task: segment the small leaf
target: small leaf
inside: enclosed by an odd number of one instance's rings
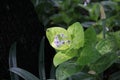
[[[11,70],[10,71],[18,75],[24,79],[27,80],[41,80],[39,79],[35,76],[29,72],[23,69],[14,67],[9,69]]]
[[[55,66],[57,66],[62,63],[76,56],[77,52],[77,50],[71,49],[68,50],[64,52],[61,52],[61,51],[57,53],[54,57],[53,62]]]
[[[73,61],[67,61],[67,62],[60,64],[58,68],[56,70],[56,76],[57,80],[64,80],[74,74],[81,71],[83,68],[83,66],[80,66]]]
[[[89,11],[90,19],[96,21],[98,20],[100,13],[100,8],[99,3],[93,3],[95,4],[90,7],[92,8],[89,8]]]
[[[79,22],[77,22],[75,23],[68,27],[70,28],[67,29],[68,32],[71,36],[72,40],[71,47],[75,49],[79,49],[79,48],[84,46],[84,32],[83,28]]]
[[[65,12],[61,12],[62,17],[61,15],[63,21],[67,24],[69,24],[71,22],[72,18],[68,16]]]
[[[114,51],[115,47],[115,44],[113,40],[111,39],[104,39],[100,41],[99,41],[96,46],[96,49],[103,55],[109,52]]]
[[[111,66],[117,59],[118,58],[116,54],[114,53],[108,53],[104,55],[94,63],[90,65],[90,69],[96,72],[97,73],[101,73],[102,72]]]
[[[71,37],[70,36],[64,28],[58,27],[51,27],[53,28],[48,28],[46,32],[46,34],[50,44],[51,44],[52,47],[58,50],[65,50],[69,48],[71,43]]]
[[[100,54],[96,49],[90,46],[86,46],[82,51],[80,54],[80,56],[77,61],[79,63],[77,64],[84,65],[88,65],[86,64],[92,63],[99,59],[101,55]]]

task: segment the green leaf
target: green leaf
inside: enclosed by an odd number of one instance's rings
[[[39,79],[35,76],[29,72],[23,69],[14,67],[9,69],[11,70],[10,71],[18,75],[24,79],[27,80],[41,80]]]
[[[70,28],[67,29],[68,32],[71,36],[72,40],[71,47],[75,49],[79,49],[79,48],[84,46],[84,32],[83,28],[79,22],[77,22],[75,23],[68,27]]]
[[[99,17],[100,14],[100,10],[99,3],[94,3],[94,6],[93,4],[89,10],[90,18],[91,19],[95,21],[97,21]]]
[[[115,44],[113,40],[111,39],[104,39],[100,41],[99,41],[96,46],[96,49],[103,55],[107,53],[115,50]]]
[[[78,51],[74,49],[70,49],[64,52],[61,51],[57,53],[54,57],[53,62],[55,66],[57,66],[62,63],[76,56],[77,52]]]
[[[120,31],[118,31],[114,33],[117,44],[117,45],[119,48],[120,50]]]
[[[85,32],[85,46],[93,46],[94,47],[96,43],[97,39],[97,36],[94,28],[93,27],[89,27]]]
[[[53,22],[57,24],[63,22],[62,18],[63,20],[63,18],[61,13],[57,14],[55,14],[49,18],[52,20],[53,20]]]
[[[87,73],[81,72],[79,72],[75,74],[70,77],[71,79],[72,80],[79,80],[77,79],[84,80],[96,80],[95,77]]]
[[[49,42],[53,48],[57,49],[58,50],[65,50],[69,48],[70,47],[71,39],[70,35],[68,33],[64,28],[58,27],[51,27],[53,28],[48,28],[46,32],[46,35],[49,41]]]
[[[99,59],[101,55],[100,54],[95,48],[90,46],[88,46],[84,47],[84,48],[80,54],[79,59],[78,57],[77,63],[81,65],[86,65],[90,63],[92,63]]]
[[[118,58],[116,54],[114,53],[108,53],[104,55],[94,63],[90,65],[90,69],[96,72],[97,73],[101,73],[102,72],[111,66],[117,59]]]
[[[62,17],[61,15],[63,21],[67,24],[67,25],[71,22],[72,18],[68,16],[65,12],[61,12]]]
[[[67,62],[60,64],[58,68],[56,70],[56,76],[57,80],[64,80],[68,77],[69,77],[74,74],[81,71],[83,68],[83,66],[80,66],[73,61],[67,61]]]
[[[120,2],[120,0],[111,0],[115,2]]]

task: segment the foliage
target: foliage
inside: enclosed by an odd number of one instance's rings
[[[48,39],[50,44],[56,51],[56,53],[53,59],[54,66],[56,67],[56,79],[59,80],[67,80],[65,79],[72,80],[79,80],[77,79],[86,80],[103,80],[103,76],[104,71],[110,67],[115,63],[116,63],[118,67],[120,63],[120,51],[120,31],[118,30],[120,27],[120,4],[119,0],[106,0],[108,1],[103,0],[99,1],[100,0],[93,1],[86,3],[85,0],[32,0],[33,3],[41,23],[43,24],[46,31],[46,35]],[[27,80],[39,80],[39,79],[27,71],[23,69],[21,69],[16,66],[12,68],[10,66],[10,71],[11,71],[17,74]],[[39,59],[39,68],[40,80],[45,80],[44,63],[44,44],[41,43],[41,45],[40,50],[43,51],[39,53],[43,56]],[[112,74],[107,78],[110,80],[115,80],[120,79],[119,75],[119,71]],[[55,26],[53,27],[50,26]]]
[[[111,41],[111,39],[109,37],[111,37],[111,34],[110,36],[105,39],[100,39],[102,40],[97,41],[97,35],[94,28],[93,27],[89,27],[86,31],[83,31],[83,29],[79,22],[73,23],[75,24],[70,25],[66,31],[68,31],[69,32],[65,33],[64,32],[65,29],[62,30],[58,26],[56,31],[56,27],[48,28],[46,32],[46,34],[51,45],[53,44],[57,45],[57,43],[53,41],[56,37],[56,35],[58,35],[62,34],[66,36],[61,36],[64,37],[68,37],[64,34],[68,34],[69,35],[67,36],[71,36],[70,45],[69,47],[62,49],[58,49],[60,48],[65,45],[66,45],[65,43],[58,45],[60,46],[53,47],[55,48],[57,52],[55,56],[54,57],[53,62],[55,66],[59,66],[58,67],[56,71],[56,76],[57,80],[64,80],[68,77],[72,76],[72,75],[77,73],[78,72],[83,72],[87,71],[87,73],[92,74],[96,77],[97,78],[99,74],[106,70],[109,67],[118,59],[118,57],[116,53],[116,46],[115,48],[116,43],[115,38]],[[58,39],[58,43],[60,43],[63,39],[63,41],[65,40],[60,37]],[[88,68],[88,70],[85,70],[81,69],[87,66]],[[61,32],[60,34],[59,30],[59,28]],[[72,70],[71,68],[72,66]],[[92,73],[91,72],[92,70]]]

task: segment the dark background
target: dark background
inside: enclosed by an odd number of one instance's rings
[[[44,27],[40,22],[36,13],[33,4],[29,1],[31,0],[0,0],[0,80],[4,79],[6,80],[10,79],[9,73],[8,62],[9,53],[10,47],[14,42],[17,42],[17,55],[18,67],[22,68],[29,71],[37,76],[38,76],[38,54],[40,43],[41,38],[45,35]],[[46,40],[45,39],[46,43],[45,52],[46,73],[47,77],[49,77],[50,67],[52,62],[53,53],[51,52],[55,51],[48,45],[48,41]]]

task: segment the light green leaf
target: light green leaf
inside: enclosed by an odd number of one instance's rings
[[[39,79],[35,76],[29,72],[23,69],[14,67],[9,69],[11,70],[10,71],[18,75],[24,79],[27,80],[41,80]]]
[[[96,46],[96,48],[100,53],[101,54],[103,55],[109,52],[114,51],[115,47],[115,44],[113,40],[111,39],[104,39],[100,41],[99,41]]]
[[[90,46],[94,47],[96,45],[97,37],[95,30],[93,27],[89,27],[85,32],[85,46]]]
[[[62,63],[76,56],[77,52],[77,50],[71,49],[68,50],[64,52],[61,52],[61,51],[57,53],[54,57],[53,62],[55,66],[57,66]]]
[[[90,63],[92,63],[99,59],[101,55],[100,54],[96,49],[90,46],[88,46],[84,47],[84,48],[80,54],[79,59],[78,57],[77,63],[81,65],[86,65]]]
[[[69,34],[70,34],[72,39],[71,46],[71,47],[75,49],[79,49],[79,48],[84,46],[84,32],[83,28],[79,22],[77,22],[75,23],[70,26],[69,27],[67,30]]]
[[[46,35],[49,41],[49,42],[53,48],[57,49],[58,50],[65,50],[69,48],[71,43],[71,37],[70,36],[64,28],[58,27],[51,27],[53,28],[48,28],[46,32]]]
[[[60,64],[58,68],[56,70],[56,79],[59,80],[67,80],[65,79],[76,73],[80,72],[83,68],[83,66],[80,66],[73,61],[67,61],[67,62]]]
[[[117,59],[118,58],[116,54],[114,53],[108,53],[104,55],[93,64],[90,65],[90,69],[96,72],[97,73],[101,73],[102,72],[111,66]]]

